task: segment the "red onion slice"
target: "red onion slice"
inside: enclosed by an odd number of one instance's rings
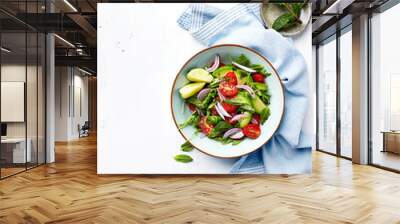
[[[219,89],[217,89],[217,91],[219,98],[223,101],[227,100],[226,99],[221,93]]]
[[[225,118],[219,107],[216,105],[215,104],[215,108],[219,116],[224,120],[225,120]]]
[[[221,103],[218,102],[216,106],[219,107],[220,110],[223,115],[223,116],[228,117],[232,117],[223,107],[221,104]]]
[[[239,132],[238,132],[230,136],[230,138],[235,139],[240,139],[244,137],[244,135],[242,131],[241,131]]]
[[[254,118],[252,118],[251,121],[251,123],[256,124],[258,124],[258,121]]]
[[[220,59],[219,55],[216,55],[214,59],[214,61],[211,67],[206,69],[207,72],[212,72],[214,71],[219,67],[220,63]]]
[[[203,100],[207,95],[210,91],[212,89],[208,88],[205,88],[201,90],[197,95],[197,99],[199,100]]]
[[[227,138],[239,132],[241,132],[241,129],[239,128],[233,128],[231,129],[230,129],[224,133],[223,138]]]
[[[200,109],[196,108],[196,112],[201,116],[205,116],[204,115]]]
[[[255,93],[254,91],[250,86],[246,85],[238,85],[235,87],[246,90],[252,97],[255,97]]]
[[[239,64],[235,62],[232,62],[233,65],[241,69],[250,73],[253,73],[258,72],[256,70],[249,68],[245,66]]]
[[[241,119],[247,116],[248,115],[243,114],[240,114],[233,116],[231,120],[230,119],[231,122],[240,120]]]

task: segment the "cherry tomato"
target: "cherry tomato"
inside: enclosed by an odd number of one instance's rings
[[[257,124],[260,124],[260,115],[256,114],[254,114],[253,117],[257,122]]]
[[[219,90],[223,96],[228,97],[233,97],[237,95],[238,91],[237,86],[226,82],[221,82],[219,86]]]
[[[254,139],[258,138],[261,132],[260,127],[258,124],[249,124],[245,126],[242,130],[244,135],[252,139]]]
[[[213,127],[210,123],[209,125],[206,120],[207,118],[208,117],[204,116],[200,119],[198,126],[199,124],[199,126],[203,133],[207,135],[212,131]]]
[[[196,110],[196,107],[192,104],[188,104],[189,110],[193,112],[197,111]]]
[[[252,75],[252,79],[256,82],[263,83],[265,82],[265,76],[261,74],[257,73],[256,73]]]
[[[229,72],[225,74],[224,78],[226,82],[234,85],[237,85],[238,81],[237,80],[236,74],[232,71],[233,72]]]
[[[223,101],[222,105],[225,110],[229,113],[232,114],[230,113],[235,113],[238,107],[234,105],[224,102]]]

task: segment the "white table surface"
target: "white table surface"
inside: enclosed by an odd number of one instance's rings
[[[185,61],[204,47],[197,42],[185,31],[178,26],[176,20],[189,4],[115,4],[106,3],[98,5],[98,124],[98,174],[176,174],[184,173],[203,174],[221,174],[228,173],[235,159],[220,159],[209,156],[195,150],[189,154],[194,158],[194,162],[187,164],[176,163],[173,159],[174,155],[180,153],[180,146],[184,141],[174,125],[170,109],[170,89],[176,74]],[[309,24],[305,32],[293,39],[295,45],[302,53],[307,61],[311,80],[311,25]],[[314,113],[310,102],[310,112],[304,126],[305,132],[312,133],[314,129],[311,120]],[[215,4],[211,5],[225,9],[231,7],[235,4]]]

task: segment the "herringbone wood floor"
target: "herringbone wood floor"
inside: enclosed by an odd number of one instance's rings
[[[56,163],[40,167],[7,179],[0,181],[0,223],[175,223],[326,223],[400,223],[400,175],[375,168],[366,166],[353,165],[348,161],[320,153],[314,153],[313,175],[277,176],[129,176],[96,176],[96,137],[90,137],[79,141],[61,144],[57,144]]]

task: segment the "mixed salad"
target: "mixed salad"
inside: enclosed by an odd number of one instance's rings
[[[179,125],[181,129],[188,126],[192,126],[208,137],[224,144],[238,144],[245,138],[255,139],[259,137],[261,133],[261,126],[268,118],[270,114],[269,106],[270,102],[270,97],[265,79],[270,75],[262,65],[256,64],[252,64],[248,58],[244,55],[235,58],[229,57],[230,64],[223,64],[219,55],[216,55],[213,61],[209,67],[201,68],[194,68],[189,71],[186,77],[190,82],[178,90],[183,100],[192,113],[191,116],[183,123]]]

